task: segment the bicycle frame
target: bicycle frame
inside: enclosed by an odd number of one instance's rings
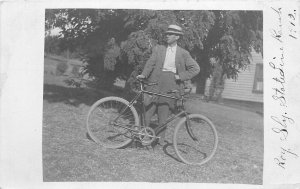
[[[180,98],[169,95],[162,93],[158,93],[150,91],[144,90],[144,87],[142,82],[140,85],[140,90],[139,90],[137,95],[129,102],[128,106],[123,109],[120,114],[121,115],[116,118],[116,121],[127,109],[135,104],[139,98],[141,98],[142,106],[142,126],[145,126],[145,111],[146,113],[144,102],[144,93],[151,95],[156,95],[162,97],[170,98],[176,100],[183,100],[184,98],[184,96],[182,94]],[[185,111],[184,107],[180,112],[173,116],[167,119],[165,123],[162,125],[159,126],[155,129],[157,133],[158,132],[162,130],[166,127],[167,127],[167,124],[179,117],[183,115],[186,117],[187,121],[187,129],[193,139],[194,137],[191,130],[190,131],[189,123],[189,119],[188,115],[190,115]]]
[[[201,165],[209,161],[216,152],[218,141],[217,131],[213,123],[208,118],[203,115],[189,112],[185,108],[184,102],[188,99],[186,95],[189,94],[186,88],[183,90],[170,90],[163,93],[143,89],[145,85],[150,86],[156,84],[140,80],[139,79],[141,89],[137,91],[130,102],[124,98],[114,96],[106,97],[95,102],[90,109],[87,118],[87,131],[92,140],[106,148],[121,148],[126,146],[131,143],[135,144],[139,143],[144,146],[154,145],[162,139],[159,134],[163,129],[167,129],[168,126],[174,125],[173,144],[175,152],[181,161],[187,164]],[[145,105],[146,99],[144,94],[155,95],[159,97],[174,99],[176,112],[171,116],[163,123],[158,125],[155,129],[145,124],[146,107],[147,109],[149,107]],[[189,155],[185,155],[190,152],[200,152],[199,158],[195,159],[193,158],[194,154]],[[202,142],[206,136],[212,137],[212,140],[207,140],[208,142]],[[151,103],[157,103],[155,99],[149,102]],[[136,108],[138,108],[140,114],[139,116]],[[206,146],[210,145],[210,142],[212,144],[211,148]],[[200,145],[204,144],[205,148]],[[201,148],[198,151],[197,147]],[[96,123],[100,121],[101,124]],[[213,134],[206,134],[209,132]]]

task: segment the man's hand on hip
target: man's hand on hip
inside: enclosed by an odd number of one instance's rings
[[[176,74],[175,75],[175,80],[180,80],[180,76]]]
[[[135,77],[138,79],[145,79],[145,76],[143,75],[139,75]]]

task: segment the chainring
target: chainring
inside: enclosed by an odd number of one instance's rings
[[[141,129],[139,133],[139,138],[142,144],[146,146],[147,145],[149,145],[157,138],[155,132],[152,128],[148,127],[145,127]]]

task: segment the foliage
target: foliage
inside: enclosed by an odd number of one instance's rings
[[[45,53],[54,54],[59,55],[61,51],[60,46],[61,41],[60,40],[58,36],[53,36],[47,35],[45,38],[45,42],[44,49]]]
[[[162,45],[165,44],[164,32],[169,24],[176,24],[182,26],[184,33],[178,44],[188,50],[201,67],[200,76],[195,79],[204,79],[210,76],[214,68],[209,60],[214,57],[221,65],[223,74],[228,78],[236,78],[240,70],[245,69],[250,62],[252,48],[258,52],[262,52],[262,11],[227,11],[219,10],[215,11],[201,10],[192,10],[188,11],[176,10],[113,10],[107,9],[103,10],[93,9],[58,9],[54,10],[46,10],[46,28],[53,27],[61,28],[62,48],[69,48],[72,52],[79,46],[84,56],[82,57],[85,62],[84,68],[84,72],[87,73],[102,85],[107,85],[107,87],[118,77],[131,81],[133,81],[135,76],[140,73],[151,53],[152,47],[158,44]]]
[[[63,75],[67,70],[68,68],[68,64],[65,62],[61,62],[57,64],[56,71],[56,75],[59,76]]]
[[[80,76],[80,67],[78,65],[74,65],[72,69],[72,75],[75,76]]]

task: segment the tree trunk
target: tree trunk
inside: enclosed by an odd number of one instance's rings
[[[196,93],[199,94],[204,94],[205,88],[205,79],[198,78],[200,79],[198,80],[196,80]]]
[[[220,102],[222,101],[222,93],[224,89],[224,78],[225,80],[223,73],[223,69],[221,64],[216,62],[215,65],[212,75],[211,84],[210,83],[209,94],[209,99],[212,100]]]
[[[203,75],[200,71],[200,73],[194,80],[196,83],[196,94],[199,94],[204,95],[205,91],[206,83],[206,79],[207,79],[204,74]]]

